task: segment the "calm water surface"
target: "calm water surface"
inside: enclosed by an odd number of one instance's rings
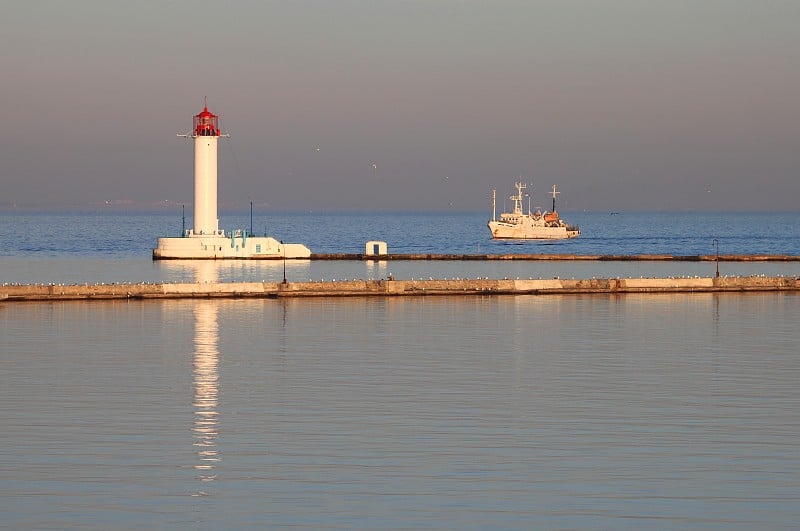
[[[580,225],[583,234],[577,239],[554,241],[492,241],[486,224],[491,215],[487,213],[270,214],[254,216],[252,230],[257,235],[267,234],[281,240],[306,244],[314,253],[361,253],[367,240],[384,240],[392,253],[433,253],[456,254],[518,253],[620,255],[641,254],[706,255],[716,252],[712,240],[717,239],[721,254],[800,254],[800,212],[742,213],[625,213],[612,216],[607,213],[573,212],[563,213],[566,220]],[[159,236],[179,236],[183,225],[179,213],[132,213],[109,211],[82,213],[31,213],[7,211],[0,213],[0,256],[54,257],[58,256],[122,258],[133,257],[149,258]],[[238,228],[251,229],[248,214],[222,213],[219,227],[229,230]],[[187,218],[186,227],[192,227],[192,218]]]
[[[0,458],[0,526],[16,529],[245,529],[269,527],[348,529],[622,529],[795,529],[800,518],[800,355],[797,294],[658,295],[604,296],[433,297],[380,299],[137,301],[0,304],[0,420],[3,452]],[[529,253],[710,255],[718,248],[722,254],[800,254],[800,214],[563,214],[584,231],[580,239],[560,242],[496,242],[489,240],[485,214],[436,214],[255,216],[253,231],[308,245],[315,252],[362,252],[365,240],[382,239],[397,253]],[[180,234],[180,215],[114,213],[28,214],[0,213],[0,283],[275,281],[283,278],[282,262],[151,262],[157,236]],[[714,262],[288,262],[285,269],[289,281],[353,278],[494,278],[712,276]],[[800,275],[800,262],[720,264],[722,275]],[[248,215],[222,215],[221,227],[248,228]]]
[[[582,236],[568,241],[491,241],[486,224],[488,213],[401,214],[297,214],[254,216],[253,229],[257,234],[267,233],[284,241],[305,243],[314,253],[362,253],[367,239],[386,240],[391,253],[495,254],[568,254],[609,255],[658,254],[682,256],[715,255],[718,241],[720,254],[771,254],[800,256],[800,213],[622,213],[611,217],[608,213],[574,212],[564,216],[582,227]],[[0,283],[186,282],[196,280],[196,264],[178,261],[152,262],[152,250],[159,236],[180,234],[181,224],[180,214],[133,214],[102,212],[58,214],[0,212]],[[390,274],[399,279],[422,278],[551,278],[713,276],[714,262],[431,262],[421,261],[363,262],[287,261],[287,276],[290,281],[385,278]],[[275,261],[216,261],[216,278],[221,281],[274,281],[283,279],[283,264]],[[800,262],[721,263],[721,275],[800,276]],[[220,219],[221,228],[249,228],[249,216],[228,214]]]
[[[659,295],[459,298],[92,302],[0,305],[0,389],[3,454],[0,460],[0,507],[4,525],[14,529],[246,529],[254,527],[500,529],[562,528],[597,529],[794,529],[800,519],[800,362],[797,326],[800,298],[793,294]]]

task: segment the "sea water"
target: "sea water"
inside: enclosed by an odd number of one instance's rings
[[[309,300],[211,300],[0,303],[0,421],[3,451],[0,460],[0,514],[9,529],[249,529],[254,528],[391,529],[794,529],[800,516],[800,370],[799,295],[760,294],[664,294],[313,299]],[[2,217],[0,282],[162,281],[211,274],[228,281],[256,275],[281,276],[283,264],[218,263],[169,265],[150,261],[152,223],[167,231],[166,217],[40,215]],[[586,216],[581,239],[552,245],[498,243],[479,236],[430,247],[430,252],[453,252],[470,247],[568,252],[705,254],[716,250],[708,238],[719,240],[721,253],[798,254],[797,215],[753,215],[746,223],[737,216],[708,215],[717,230],[673,240],[664,230],[684,218],[639,214],[639,245],[612,234],[618,243],[581,241],[593,225],[602,226],[607,215]],[[278,235],[323,252],[358,252],[361,238],[353,222],[384,228],[391,251],[416,252],[423,244],[383,216],[292,217],[294,234]],[[518,264],[496,264],[492,270],[470,269],[472,262],[408,265],[408,275],[424,275],[426,267],[442,267],[436,274],[512,276]],[[464,221],[471,231],[486,229],[480,215],[400,215],[388,218],[439,235],[431,225]],[[321,274],[387,274],[397,263],[351,264]],[[314,261],[301,267],[287,263],[287,275],[318,275]],[[604,276],[614,265],[590,263],[576,273]],[[715,263],[678,262],[674,274],[691,274],[680,268],[697,265],[709,277]],[[746,274],[761,274],[775,265],[755,263],[743,266]],[[323,247],[325,233],[338,234],[343,248]],[[645,276],[660,264],[635,264]],[[785,239],[762,227],[783,227]],[[797,276],[797,267],[787,263],[783,272]],[[723,274],[735,264],[722,262]]]
[[[368,299],[141,301],[0,304],[0,356],[3,441],[0,494],[3,523],[13,529],[239,529],[285,527],[324,529],[529,529],[533,528],[638,529],[792,529],[800,517],[800,361],[796,321],[800,300],[796,294],[436,297]]]
[[[389,253],[630,255],[637,254],[656,254],[688,257],[745,254],[752,255],[800,255],[800,213],[743,213],[729,214],[641,213],[619,214],[574,212],[564,216],[581,226],[580,238],[555,241],[492,241],[483,213],[399,214],[290,214],[253,217],[252,230],[257,235],[267,234],[285,242],[306,244],[313,253],[364,253],[367,240],[386,241]],[[198,277],[196,261],[152,261],[152,251],[159,236],[179,236],[185,223],[175,214],[129,214],[100,211],[89,213],[33,214],[0,212],[0,283],[194,282]],[[227,261],[213,262],[217,281],[281,281],[285,270],[288,281],[348,279],[413,278],[604,278],[654,276],[714,276],[716,264],[712,261],[653,262],[539,261],[535,262],[349,261]],[[721,262],[720,275],[800,276],[800,262]],[[219,221],[225,229],[251,228],[248,214],[228,214]]]

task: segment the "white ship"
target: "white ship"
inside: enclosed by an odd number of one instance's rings
[[[513,212],[505,212],[500,214],[499,221],[496,215],[496,190],[492,190],[493,218],[487,223],[494,239],[564,239],[577,237],[580,233],[579,226],[570,226],[560,218],[555,206],[555,198],[558,193],[554,184],[551,194],[553,198],[553,208],[551,212],[531,211],[530,203],[531,199],[529,194],[522,194],[527,186],[521,182],[515,182],[517,194],[509,197],[514,203]],[[523,199],[528,197],[528,213],[523,213]]]

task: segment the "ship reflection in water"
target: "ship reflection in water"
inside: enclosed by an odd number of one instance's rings
[[[194,303],[194,346],[193,369],[194,397],[193,403],[194,415],[193,434],[198,460],[194,467],[198,473],[197,477],[202,483],[216,480],[215,470],[222,457],[217,446],[218,427],[219,367],[219,351],[218,308],[215,301],[199,300]],[[213,263],[200,264],[196,270],[197,282],[216,282],[216,270]],[[201,489],[194,495],[201,496],[208,494]]]

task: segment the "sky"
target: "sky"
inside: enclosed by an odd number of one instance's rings
[[[206,101],[230,137],[219,144],[219,208],[247,210],[251,201],[259,211],[491,211],[492,188],[500,200],[514,193],[514,181],[528,182],[536,206],[549,207],[552,184],[558,185],[560,211],[800,211],[800,3],[796,0],[493,0],[364,0],[208,1],[1,0],[0,59],[3,126],[0,130],[0,208],[83,209],[99,208],[174,209],[193,200],[193,146],[175,134],[187,132]]]

